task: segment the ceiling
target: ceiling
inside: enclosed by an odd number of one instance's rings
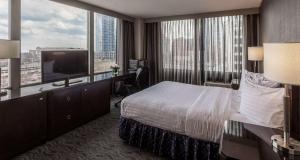
[[[138,18],[149,18],[169,16],[190,14],[212,12],[230,10],[249,8],[259,7],[262,1],[263,0],[79,0],[81,1],[114,11],[130,16]]]

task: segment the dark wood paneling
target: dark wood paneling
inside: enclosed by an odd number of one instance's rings
[[[300,42],[300,0],[263,0],[261,10],[262,38],[264,43],[287,42]],[[300,122],[299,124],[300,116],[300,104],[299,97],[300,99],[299,93],[300,91],[299,87],[293,87],[293,92],[292,97],[293,101],[292,112],[292,119],[291,126],[292,136],[300,140]]]
[[[300,42],[300,1],[298,0],[264,0],[262,4],[261,12],[262,22],[262,34],[263,42]]]

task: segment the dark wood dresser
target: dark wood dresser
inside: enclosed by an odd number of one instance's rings
[[[106,80],[99,81],[92,83],[84,84],[66,88],[59,89],[48,92],[47,115],[47,135],[48,139],[53,138],[69,131],[80,125],[85,123],[100,116],[110,112],[110,103],[111,83],[110,79]]]
[[[110,100],[112,89],[112,85],[113,77],[111,73],[106,73],[91,77],[84,78],[82,82],[68,87],[60,86],[58,87],[51,84],[44,84],[33,86],[20,88],[19,90],[9,91],[7,95],[8,96],[0,97],[0,160],[4,160],[9,159],[38,145],[40,145],[51,139],[69,131],[91,120],[110,112]]]
[[[0,159],[7,159],[14,155],[18,153],[23,152],[32,147],[43,143],[46,139],[47,123],[47,93],[41,93],[37,94],[0,102]]]

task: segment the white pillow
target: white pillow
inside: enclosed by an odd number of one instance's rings
[[[239,91],[242,91],[243,89],[244,83],[247,82],[251,83],[255,85],[258,85],[271,88],[276,88],[280,87],[280,83],[270,80],[265,77],[264,76],[262,73],[256,73],[250,72],[246,70],[243,70],[242,75]]]
[[[240,113],[245,116],[250,120],[260,124],[264,126],[275,128],[281,127],[283,126],[284,116],[283,111],[284,101],[283,103],[284,89],[282,88],[270,88],[257,85],[254,85],[246,81],[244,84],[243,88],[243,92],[241,94],[241,98]]]

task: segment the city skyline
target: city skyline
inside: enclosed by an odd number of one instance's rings
[[[65,5],[55,2],[47,0],[22,0],[21,3],[21,83],[23,85],[34,83],[41,83],[41,60],[40,49],[47,48],[76,48],[87,49],[88,37],[88,12],[85,10]],[[116,34],[117,18],[96,13],[95,14],[95,25],[95,51],[95,72],[102,72],[110,70],[110,66],[116,62]],[[8,0],[0,0],[0,39],[8,39]],[[0,61],[2,69],[2,87],[8,87],[8,60]]]
[[[87,11],[78,8],[72,7],[47,0],[22,0],[21,3],[22,10],[21,13],[21,49],[23,53],[31,49],[38,47],[44,48],[51,47],[82,48],[87,49]],[[0,0],[0,38],[4,39],[8,39],[8,0]]]

